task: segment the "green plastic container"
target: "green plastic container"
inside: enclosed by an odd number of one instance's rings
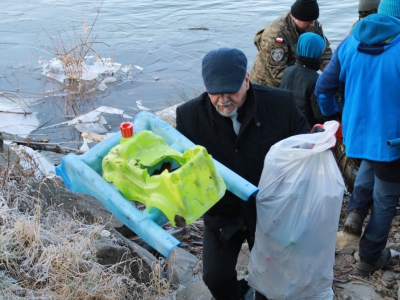
[[[102,164],[103,178],[117,187],[126,199],[145,203],[148,213],[154,206],[163,212],[174,227],[180,227],[190,224],[199,218],[219,200],[220,200],[226,191],[226,187],[222,177],[215,168],[212,158],[203,146],[196,146],[181,153],[168,146],[162,138],[147,130],[143,130],[131,137],[121,139],[120,144],[112,148],[108,155],[104,157]]]

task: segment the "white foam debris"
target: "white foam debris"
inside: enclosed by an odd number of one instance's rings
[[[90,150],[88,144],[88,143],[92,142],[89,139],[83,138],[83,145],[78,149],[82,152],[86,152]]]

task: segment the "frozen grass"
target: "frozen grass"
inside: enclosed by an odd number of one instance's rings
[[[129,272],[128,268],[120,274],[116,272],[118,265],[107,267],[100,264],[96,261],[95,242],[101,239],[100,232],[105,228],[99,224],[87,224],[57,208],[48,208],[43,210],[38,198],[32,197],[27,184],[31,179],[32,172],[22,170],[18,165],[18,161],[7,161],[1,172],[2,180],[0,184],[0,299],[167,299],[170,292],[170,283],[162,277],[162,268],[160,264],[155,267],[149,283],[138,283]],[[133,259],[126,265],[142,263]],[[120,262],[121,266],[127,262]]]
[[[165,121],[169,124],[174,127],[176,127],[176,107],[183,103],[199,96],[202,92],[196,89],[189,92],[187,92],[183,89],[175,89],[174,88],[172,96],[168,96],[168,98],[166,102],[167,104],[167,108],[163,110],[159,111],[155,113],[158,117]]]

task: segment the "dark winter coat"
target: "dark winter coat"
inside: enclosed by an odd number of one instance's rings
[[[206,93],[179,106],[176,111],[177,130],[179,131],[194,143],[205,147],[212,157],[250,182],[257,186],[262,172],[265,155],[273,144],[292,135],[309,132],[309,127],[304,116],[296,106],[293,93],[286,90],[251,84],[244,103],[238,112],[238,119],[241,123],[240,131],[237,136],[234,131],[231,118],[221,116],[215,109]],[[255,202],[253,197],[246,203],[233,194],[227,191],[223,198],[208,211],[205,216],[206,222],[222,229],[234,223],[240,223],[239,219],[245,219],[245,225],[253,235],[256,221]]]
[[[316,82],[319,75],[317,72],[320,63],[314,62],[319,65],[313,68],[312,59],[311,58],[297,57],[296,64],[285,69],[282,79],[280,87],[293,91],[295,95],[297,105],[306,118],[308,123],[311,127],[317,123],[323,124],[324,122],[323,116],[319,107],[317,99],[314,93]],[[320,61],[315,59],[315,61]]]

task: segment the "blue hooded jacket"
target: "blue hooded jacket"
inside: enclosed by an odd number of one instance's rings
[[[400,158],[400,147],[387,147],[387,141],[393,139],[400,138],[400,20],[386,15],[372,14],[356,24],[351,33],[337,48],[328,66],[318,79],[315,91],[323,115],[328,116],[335,115],[339,111],[335,104],[334,94],[340,88],[344,105],[342,119],[344,143],[346,147],[346,154],[350,157],[385,162],[393,161]]]

